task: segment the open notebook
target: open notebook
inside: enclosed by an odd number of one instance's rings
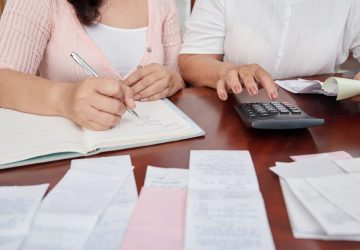
[[[136,112],[140,115],[141,119],[136,118],[127,112],[122,117],[119,125],[110,130],[104,131],[92,131],[80,128],[71,121],[61,117],[53,117],[28,114],[6,109],[0,109],[0,169],[5,168],[64,159],[110,151],[162,143],[190,138],[205,135],[204,131],[170,101],[166,99],[152,102],[137,103]]]

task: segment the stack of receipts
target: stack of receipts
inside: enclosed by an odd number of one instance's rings
[[[293,93],[298,94],[296,93],[303,94],[323,94],[329,96],[337,96],[337,100],[340,100],[352,97],[360,94],[360,81],[351,79],[334,77],[330,77],[324,82],[316,80],[297,79],[287,80],[279,80],[275,81],[277,85]]]
[[[325,154],[308,157],[293,157],[298,161],[290,163],[276,163],[276,167],[269,168],[280,177],[280,181],[294,237],[304,239],[345,240],[360,241],[360,203],[359,199],[360,189],[360,159],[352,159],[350,155],[338,152],[334,154]]]

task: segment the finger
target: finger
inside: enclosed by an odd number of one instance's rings
[[[244,68],[239,70],[239,74],[242,81],[249,94],[252,96],[256,95],[258,92],[258,87],[254,77],[254,69],[251,67],[244,67]]]
[[[143,101],[147,101],[146,99],[149,97],[161,92],[168,87],[168,80],[165,78],[155,82],[151,85],[141,91],[136,95],[138,95],[140,100]]]
[[[165,88],[164,90],[160,92],[148,97],[147,100],[148,101],[153,101],[166,98],[168,95],[169,97],[170,89],[171,88]]]
[[[354,79],[356,80],[360,80],[360,71],[355,77]]]
[[[255,72],[255,79],[256,79],[258,83],[260,83],[267,93],[269,98],[272,100],[276,100],[278,98],[278,94],[276,85],[271,76],[271,75],[261,68],[259,66],[258,68]]]
[[[123,81],[125,85],[131,87],[139,81],[144,77],[149,74],[155,71],[155,67],[156,68],[154,64],[149,64],[151,65],[148,65],[139,69],[134,72],[127,78]]]
[[[132,87],[132,89],[134,93],[134,99],[137,100],[141,98],[142,97],[144,97],[144,91],[147,92],[149,92],[145,90],[152,87],[151,86],[157,82],[162,81],[160,80],[165,79],[165,76],[163,75],[155,74],[151,74],[142,79]],[[143,94],[141,94],[142,92]],[[167,83],[167,80],[166,81]]]
[[[105,127],[110,128],[118,124],[120,120],[120,116],[115,115],[98,110],[92,107],[90,107],[87,112],[86,116],[89,121],[92,121],[97,123]]]
[[[124,98],[124,102],[127,108],[134,109],[136,106],[133,95],[133,93],[132,89],[127,86],[123,85],[121,85]]]
[[[112,127],[104,126],[102,125],[93,121],[88,121],[83,125],[81,126],[87,129],[98,131],[102,131],[110,129]]]
[[[115,98],[110,97],[99,94],[95,94],[90,100],[90,105],[96,109],[111,114],[120,116],[125,113],[126,109],[125,105],[119,100]]]
[[[236,94],[240,94],[242,91],[242,87],[239,78],[238,72],[236,70],[232,70],[230,71],[229,71],[226,78],[226,82],[228,83],[228,87],[232,90],[232,92]]]
[[[222,79],[218,81],[216,86],[217,92],[219,98],[224,101],[227,100],[228,96],[227,91],[225,85],[226,87],[226,83],[224,79]]]
[[[115,80],[111,79],[101,78],[99,78],[99,80],[95,82],[94,87],[97,92],[103,95],[110,96],[115,96],[120,99],[122,98],[121,86],[119,82]]]

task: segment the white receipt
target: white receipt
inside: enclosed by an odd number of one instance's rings
[[[216,249],[228,250],[239,249],[275,249],[268,222],[265,208],[258,184],[255,172],[249,152],[245,151],[192,151],[190,159],[189,182],[187,205],[185,240],[185,250],[195,249],[199,250]]]
[[[188,185],[188,169],[166,168],[161,168],[152,166],[148,166],[147,168],[145,180],[144,187],[148,187],[171,188],[177,188],[186,189]]]
[[[47,184],[41,184],[43,185],[25,186],[12,186],[0,187],[0,250],[18,249],[29,230],[34,216],[45,193],[49,185]]]

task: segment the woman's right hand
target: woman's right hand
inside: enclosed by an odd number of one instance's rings
[[[133,94],[131,89],[115,80],[104,78],[88,78],[83,81],[74,85],[67,84],[66,90],[60,98],[62,99],[61,112],[63,116],[73,121],[82,127],[93,130],[106,130],[115,126],[119,123],[121,115],[125,113],[127,107],[131,109],[135,108],[135,103],[132,98]]]
[[[277,88],[270,74],[266,72],[263,68],[256,64],[250,64],[248,65],[240,65],[236,66],[230,65],[224,65],[224,67],[221,71],[221,75],[220,80],[216,83],[217,94],[221,100],[227,100],[228,96],[228,91],[231,91],[236,94],[240,94],[243,90],[244,87],[251,96],[252,96],[257,94],[260,87],[264,88],[270,100],[276,100],[278,97]]]

